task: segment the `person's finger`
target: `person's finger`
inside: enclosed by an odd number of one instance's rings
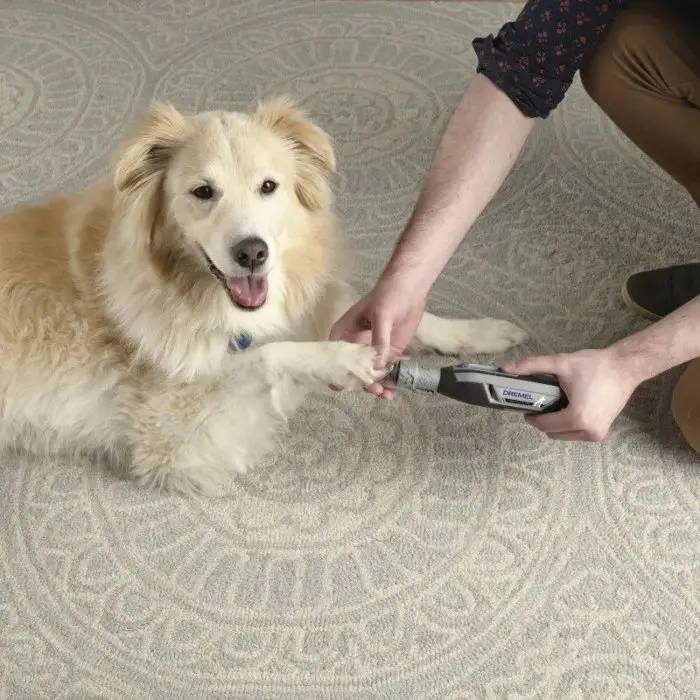
[[[349,342],[368,345],[372,344],[372,333],[371,329],[365,327],[361,327],[356,323],[356,319],[352,318],[346,322],[342,319],[333,326],[329,334],[329,340],[333,342]]]
[[[381,384],[377,383],[367,386],[363,387],[363,390],[368,393],[371,393],[379,397],[383,396],[386,391],[391,391],[389,388],[389,390]],[[329,388],[333,391],[340,392],[344,390],[344,388],[333,384],[329,384]]]
[[[508,373],[517,375],[534,374],[558,374],[561,368],[561,359],[555,355],[550,356],[542,356],[528,357],[512,363],[503,366],[503,370]]]
[[[377,368],[382,368],[387,366],[389,362],[389,357],[391,350],[391,335],[393,328],[392,318],[388,315],[383,313],[377,313],[373,319],[372,326],[372,337],[371,342],[377,353]]]
[[[572,416],[569,408],[564,409],[556,412],[543,414],[527,414],[525,417],[526,422],[540,431],[548,434],[569,432],[577,429],[572,424]]]
[[[553,433],[547,435],[550,439],[562,441],[590,441],[588,434],[583,431],[567,431],[569,432]]]
[[[372,343],[372,332],[368,329],[359,329],[354,326],[350,326],[340,329],[332,330],[328,337],[331,342],[350,342],[368,345]]]
[[[363,310],[360,304],[356,304],[345,312],[332,326],[329,335],[329,340],[346,340],[363,333],[370,335],[370,325],[367,320]],[[367,341],[367,345],[371,341]]]
[[[352,327],[352,320],[353,316],[351,315],[352,309],[347,312],[336,321],[331,328],[329,335],[329,340],[336,341],[343,339],[348,331],[348,327]]]
[[[347,342],[369,345],[372,344],[372,332],[369,330],[363,330],[359,331],[355,330],[353,331],[348,331],[344,337],[337,339]]]
[[[365,391],[375,394],[377,396],[381,396],[384,392],[384,387],[379,383],[375,383],[365,387]]]

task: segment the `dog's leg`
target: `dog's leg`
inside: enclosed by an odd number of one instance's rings
[[[353,343],[323,341],[325,342],[286,342],[272,343],[261,348],[261,353],[268,377],[279,379],[288,377],[298,382],[305,383],[310,387],[314,384],[325,386],[329,383],[349,388],[358,388],[372,383],[384,373],[375,368],[376,354],[373,348]]]
[[[461,357],[477,354],[499,354],[526,341],[528,336],[525,331],[508,321],[488,318],[480,319],[453,319],[445,318],[426,312],[421,319],[416,335],[409,348],[409,353],[432,351],[440,354]]]
[[[481,319],[453,319],[440,317],[425,311],[414,338],[407,349],[407,354],[414,354],[424,352],[436,352],[443,355],[462,356],[477,354],[499,354],[527,340],[527,335],[522,329],[507,321],[489,318]],[[343,315],[358,298],[351,288],[339,286],[334,292],[331,324]]]
[[[187,494],[221,495],[236,473],[242,473],[253,467],[258,459],[273,446],[278,430],[303,399],[307,389],[319,388],[328,391],[329,383],[350,388],[371,384],[384,374],[374,368],[375,354],[371,347],[339,342],[279,342],[232,355],[230,376],[218,382],[207,384],[182,384],[174,390],[154,381],[134,382],[122,397],[127,437],[131,447],[130,476],[142,484]]]

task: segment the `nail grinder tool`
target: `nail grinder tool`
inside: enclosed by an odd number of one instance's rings
[[[512,375],[495,366],[464,363],[438,368],[428,368],[413,360],[395,362],[388,377],[396,389],[442,395],[463,403],[482,407],[513,410],[530,413],[548,413],[560,410],[568,406],[568,400],[556,377],[548,374],[524,375]]]

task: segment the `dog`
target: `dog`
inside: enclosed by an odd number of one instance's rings
[[[337,166],[330,136],[290,99],[268,99],[245,112],[216,111],[186,115],[168,102],[153,102],[133,124],[114,151],[107,175],[84,190],[17,207],[0,217],[0,448],[43,454],[74,453],[102,454],[138,484],[181,494],[222,495],[236,475],[250,469],[277,443],[283,426],[310,391],[328,391],[331,385],[357,390],[379,380],[387,371],[376,367],[376,353],[370,345],[328,341],[331,326],[357,298],[347,282],[347,257],[333,210],[332,178]],[[433,351],[448,355],[499,353],[525,340],[525,332],[505,320],[448,320],[425,312],[409,352]]]

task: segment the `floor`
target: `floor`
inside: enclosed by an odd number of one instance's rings
[[[698,698],[700,619],[700,473],[696,457],[683,447],[668,412],[673,373],[642,386],[604,444],[548,443],[515,416],[419,397],[402,397],[391,404],[330,392],[312,399],[292,425],[284,450],[240,482],[236,496],[222,501],[192,502],[145,492],[119,480],[99,464],[4,458],[0,508],[0,698],[190,698],[455,700],[459,698]],[[0,0],[0,208],[86,184],[105,167],[109,150],[152,96],[170,99],[184,110],[246,107],[259,97],[290,90],[334,136],[339,158],[338,209],[356,257],[354,281],[364,292],[378,274],[411,208],[445,122],[475,71],[472,37],[495,31],[516,14],[521,4],[327,0]],[[700,256],[697,213],[689,198],[615,130],[576,83],[559,111],[538,126],[509,179],[455,255],[431,294],[430,309],[453,316],[497,316],[528,329],[532,341],[509,356],[602,346],[644,325],[624,310],[618,288],[630,271]]]

